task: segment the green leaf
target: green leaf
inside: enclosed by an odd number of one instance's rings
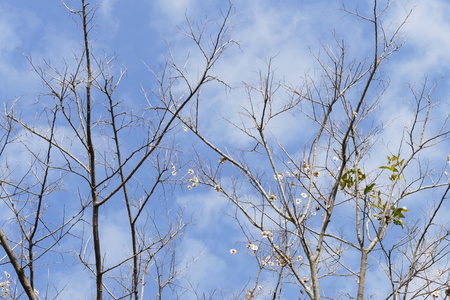
[[[367,186],[366,187],[364,191],[364,194],[366,194],[370,193],[376,184],[377,183],[373,183]]]

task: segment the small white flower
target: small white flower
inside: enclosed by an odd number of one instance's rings
[[[356,111],[353,111],[353,116],[356,118],[358,114]]]
[[[297,257],[297,261],[302,261],[302,256],[300,255],[298,256]]]
[[[431,294],[433,298],[438,298],[440,295],[439,291],[435,291]]]
[[[330,175],[334,177],[336,172],[333,170],[332,169],[329,173]]]
[[[443,273],[443,271],[439,269],[437,271],[438,276],[441,276]]]
[[[235,249],[231,249],[230,252],[230,254],[235,255],[237,252],[237,250]]]
[[[267,231],[263,231],[262,230],[261,235],[263,238],[268,238],[271,234],[271,232]]]
[[[182,126],[183,131],[187,132],[186,131],[189,129],[185,126]]]
[[[35,295],[39,295],[39,293],[35,288],[34,291]]]
[[[194,170],[193,169],[189,169],[188,172],[189,175],[193,175],[194,174]]]
[[[374,213],[376,214],[373,214],[372,218],[374,219],[378,219],[378,214]]]
[[[214,187],[214,190],[217,192],[219,192],[221,188],[220,189],[220,185],[216,184]]]
[[[192,187],[197,187],[198,186],[198,182],[193,182],[192,185]]]
[[[173,164],[175,163],[171,163],[171,167],[174,171],[176,169],[175,165]]]
[[[303,163],[302,167],[305,171],[309,171],[310,167],[310,164],[305,161],[303,161]]]
[[[295,177],[298,177],[298,171],[296,170],[291,174]]]
[[[302,201],[302,199],[298,198],[296,198],[295,202],[297,203],[295,204],[300,204]]]
[[[192,188],[192,186],[188,185],[187,188],[189,190],[193,189]]]
[[[259,289],[257,290],[261,290],[260,291],[264,288],[261,286],[256,287]]]
[[[303,192],[302,194],[301,192],[301,197],[306,198],[307,196],[307,194]]]
[[[177,174],[177,171],[175,170],[174,170],[170,173],[174,176],[178,175]]]
[[[333,158],[333,161],[337,161],[340,159],[336,156],[333,156],[332,160]]]
[[[356,283],[359,284],[359,279],[355,279]]]
[[[279,179],[277,180],[282,180],[284,177],[282,173],[279,173],[274,175],[274,179],[276,180]]]
[[[305,283],[309,281],[311,279],[309,277],[305,277],[302,279]]]
[[[310,215],[314,215],[312,216],[316,215],[316,211],[314,211],[310,213],[312,214]]]
[[[275,194],[271,194],[269,197],[269,201],[273,201],[277,200],[277,196]]]
[[[273,261],[269,261],[268,264],[270,266],[274,266],[274,262]]]
[[[5,276],[8,278],[10,278],[10,274],[6,271],[4,271]]]

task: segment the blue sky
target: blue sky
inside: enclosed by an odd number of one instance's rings
[[[224,122],[220,115],[235,121],[240,120],[237,112],[246,100],[245,83],[256,84],[259,79],[259,69],[264,70],[271,57],[276,79],[298,87],[306,73],[312,78],[319,78],[318,65],[312,54],[317,54],[323,44],[334,46],[334,36],[346,40],[349,56],[358,59],[368,58],[372,43],[370,26],[341,10],[343,1],[232,1],[235,25],[232,37],[240,46],[231,47],[211,71],[234,88],[230,91],[217,85],[205,90],[202,107],[204,134],[224,149],[250,145],[247,137]],[[214,0],[177,0],[131,1],[105,0],[100,3],[91,38],[96,56],[116,56],[116,71],[127,68],[127,72],[118,90],[118,96],[139,108],[147,105],[142,91],[156,87],[153,75],[148,70],[147,65],[156,71],[168,55],[167,44],[179,63],[189,60],[186,69],[194,79],[201,59],[194,46],[179,31],[185,24],[185,15],[195,22],[202,22],[206,17],[215,23],[228,8],[228,1]],[[445,76],[450,68],[449,52],[450,48],[450,3],[444,0],[402,0],[395,3],[384,18],[387,32],[399,25],[410,10],[415,8],[403,28],[405,45],[392,56],[383,70],[389,78],[391,86],[382,99],[382,106],[373,119],[377,122],[392,122],[388,130],[382,132],[372,154],[372,160],[365,163],[367,168],[374,168],[388,155],[387,148],[397,149],[403,125],[410,119],[408,104],[403,101],[409,97],[408,84],[414,84],[419,88],[426,75],[432,84],[443,77],[434,95],[440,102],[442,109],[436,112],[436,125],[449,114],[449,102],[447,92],[450,83]],[[32,119],[35,101],[44,88],[31,68],[24,54],[32,58],[34,63],[41,65],[44,59],[57,68],[73,64],[73,53],[81,53],[82,34],[73,17],[59,1],[9,1],[0,2],[0,97],[7,107],[20,96],[20,104],[27,108],[23,113]],[[238,292],[246,282],[254,278],[255,259],[247,254],[246,240],[234,219],[230,217],[236,211],[229,201],[210,189],[197,188],[190,191],[185,188],[175,190],[170,196],[170,206],[186,206],[186,214],[195,216],[195,225],[188,228],[178,244],[178,260],[181,265],[201,255],[185,273],[193,286],[206,293],[217,288],[230,292]],[[41,277],[38,282],[44,290],[48,274],[51,285],[60,288],[67,284],[61,299],[90,299],[94,282],[83,270],[81,265],[68,260],[65,266],[53,265],[40,267]],[[112,205],[103,211],[103,246],[112,262],[126,252],[127,226],[123,210]],[[288,115],[271,123],[271,133],[290,149],[312,138],[309,130],[292,130],[292,126],[306,126],[294,115]],[[198,143],[190,132],[184,132],[180,129],[176,136],[177,149],[192,155],[194,147],[206,159],[217,160],[218,156]],[[433,165],[446,160],[449,145],[447,141],[422,156]],[[357,9],[362,14],[369,14],[371,1],[344,1],[346,8]],[[26,164],[27,156],[15,154],[10,160],[20,165]],[[187,156],[180,155],[180,173],[188,171]],[[438,219],[444,221],[450,210],[448,205]],[[75,247],[76,241],[64,240],[64,246]],[[0,207],[1,222],[9,216]],[[354,280],[348,282],[348,289],[355,290]],[[239,252],[232,257],[229,252],[233,247]],[[270,290],[269,277],[262,279]],[[378,287],[370,284],[368,290],[375,291]],[[47,255],[43,261],[51,261],[54,257]],[[281,92],[276,95],[281,99],[287,96]],[[185,299],[194,299],[192,294],[187,294]],[[55,213],[63,209],[56,204]],[[29,141],[39,148],[39,142]],[[175,299],[173,295],[167,294],[168,299]],[[72,1],[73,6],[80,6],[76,1]],[[226,177],[221,184],[228,185]]]

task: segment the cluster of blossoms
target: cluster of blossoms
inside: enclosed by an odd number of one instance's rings
[[[251,289],[246,292],[245,300],[249,300],[254,299],[254,290],[251,290]],[[261,286],[257,286],[258,291],[260,291],[264,288]]]
[[[277,200],[277,196],[275,194],[271,194],[269,197],[269,201],[273,201]]]
[[[11,281],[8,279],[10,278],[10,274],[8,272],[4,271],[5,277],[6,275],[6,280],[4,282],[0,282],[0,286],[2,293],[2,295],[5,299],[10,294],[11,290],[10,291]]]
[[[281,256],[277,256],[276,258],[277,266],[284,266],[289,264],[293,262],[294,262],[294,258],[289,256],[290,257],[286,257],[286,258]]]
[[[250,243],[248,243],[247,246],[248,249],[255,251],[256,251],[260,248],[258,246]]]
[[[191,190],[193,186],[194,188],[198,186],[199,182],[199,178],[197,176],[193,176],[195,177],[189,179],[189,182],[191,182],[191,185],[188,185],[188,189]],[[194,173],[195,172],[191,169],[189,169],[188,172],[189,175],[193,175]]]
[[[275,180],[281,180],[286,176],[290,176],[290,173],[287,171],[283,171],[283,172],[275,174],[274,177]],[[311,164],[303,160],[301,167],[304,172],[309,173],[311,170]],[[298,170],[294,170],[291,175],[299,179],[299,175],[300,175]],[[312,172],[312,176],[316,177],[320,177],[320,172],[316,170],[317,171]],[[333,156],[332,159],[335,162],[340,160],[337,156]],[[330,171],[330,176],[334,176],[336,172],[334,171]],[[339,167],[338,170],[340,169]]]
[[[290,264],[296,261],[298,262],[303,260],[301,259],[303,259],[301,255],[297,256],[297,257],[295,260],[293,257],[289,256],[285,258],[281,256],[277,255],[275,259],[276,263],[276,265],[276,266],[281,267],[279,266],[284,266],[288,264]],[[268,255],[262,263],[264,265],[268,265],[272,268],[275,264],[271,259],[273,257]]]
[[[263,262],[262,260],[262,265],[266,265],[267,263],[270,267],[274,266],[274,262],[272,261],[271,260],[272,257],[271,256],[267,256]]]
[[[190,190],[198,186],[200,182],[199,178],[196,176],[188,179],[188,181],[192,184],[187,186],[188,190]],[[214,190],[218,192],[219,192],[221,188],[220,185],[216,184],[214,186]],[[194,175],[194,171],[193,169],[189,169],[188,171],[188,175]]]
[[[310,164],[308,163],[304,160],[303,161],[302,168],[305,172],[309,172],[310,170]]]
[[[177,174],[177,172],[176,167],[174,163],[171,163],[171,165],[172,173],[171,171],[172,176],[176,176]]]

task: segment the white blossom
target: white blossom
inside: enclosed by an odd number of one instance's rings
[[[276,174],[274,175],[274,179],[276,180],[279,179],[277,180],[282,180],[284,177],[285,176],[281,173]]]
[[[260,248],[258,246],[250,243],[248,243],[247,246],[248,249],[255,251],[256,251]]]
[[[271,234],[271,232],[269,231],[263,231],[262,230],[261,235],[263,238],[268,238]]]

